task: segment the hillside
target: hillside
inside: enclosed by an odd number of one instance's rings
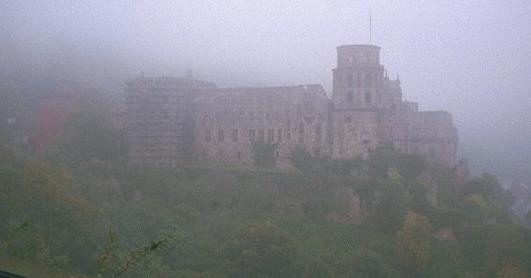
[[[0,213],[3,221],[0,225],[0,248],[2,259],[32,261],[68,271],[108,277],[484,277],[527,277],[530,270],[531,232],[513,223],[510,213],[510,199],[493,176],[485,175],[459,182],[455,170],[421,164],[422,160],[385,149],[375,152],[368,161],[309,161],[301,170],[281,171],[252,167],[198,163],[174,169],[123,166],[118,163],[55,164],[49,161],[23,158],[5,148],[0,156]]]

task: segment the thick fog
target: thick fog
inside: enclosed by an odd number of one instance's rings
[[[530,177],[531,158],[531,2],[527,0],[457,1],[362,1],[346,0],[324,1],[272,0],[176,1],[16,1],[0,0],[0,79],[37,93],[53,88],[55,82],[72,80],[88,82],[102,90],[119,95],[124,80],[143,72],[149,76],[158,75],[181,76],[187,68],[192,69],[196,78],[216,82],[220,87],[237,86],[270,86],[290,84],[319,83],[331,94],[332,70],[335,66],[335,48],[340,44],[369,43],[369,15],[372,14],[372,43],[382,47],[382,63],[393,77],[400,73],[405,98],[419,102],[423,110],[447,110],[453,114],[460,133],[460,156],[468,158],[474,168],[509,176]]]

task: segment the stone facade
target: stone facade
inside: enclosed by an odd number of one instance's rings
[[[130,163],[143,164],[173,165],[190,157],[193,153],[195,100],[193,92],[199,89],[215,88],[213,83],[198,81],[188,78],[173,78],[169,77],[153,78],[140,77],[126,82],[125,89],[125,108],[125,124],[127,147],[127,158]]]
[[[126,82],[126,124],[129,162],[136,163],[175,164],[184,157],[194,157],[199,159],[249,163],[253,161],[253,144],[260,141],[277,145],[275,154],[278,167],[289,167],[289,155],[299,145],[318,157],[326,156],[335,159],[347,159],[359,156],[366,156],[377,147],[387,143],[392,143],[403,152],[423,154],[432,161],[452,166],[456,164],[457,131],[448,112],[440,111],[419,112],[417,103],[404,101],[399,79],[391,80],[380,62],[380,48],[373,45],[345,45],[337,48],[337,66],[333,71],[333,93],[330,99],[320,85],[306,85],[275,87],[233,88],[216,88],[214,84],[186,78],[140,78]]]
[[[358,155],[367,156],[370,151],[385,143],[393,143],[395,147],[407,153],[418,153],[424,155],[432,161],[448,165],[455,165],[456,161],[457,141],[457,131],[453,124],[452,117],[448,112],[440,111],[418,112],[418,103],[402,101],[402,92],[399,79],[390,80],[379,60],[379,47],[371,45],[345,45],[337,48],[338,56],[337,67],[333,70],[332,121],[332,158],[345,159]]]
[[[203,91],[197,99],[198,111],[196,117],[195,144],[196,156],[201,159],[209,159],[253,163],[253,143],[258,142],[272,143],[277,145],[275,153],[278,167],[289,167],[289,157],[291,152],[298,145],[303,145],[316,156],[329,155],[329,100],[321,85],[300,85],[300,86],[278,87],[222,89]]]

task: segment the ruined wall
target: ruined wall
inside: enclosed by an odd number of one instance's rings
[[[457,131],[453,123],[451,114],[445,111],[425,111],[410,114],[411,136],[411,148],[410,152],[424,155],[433,162],[453,166],[457,164],[456,157],[458,140]]]
[[[242,88],[210,90],[197,99],[198,112],[196,116],[195,145],[195,151],[196,157],[202,159],[250,163],[254,162],[253,147],[254,142],[264,142],[278,145],[276,151],[277,165],[281,167],[288,167],[290,153],[298,145],[304,146],[307,150],[316,156],[329,155],[328,125],[329,101],[321,85],[302,85],[286,87]]]
[[[353,158],[357,156],[361,156],[365,157],[370,151],[375,149],[380,144],[379,129],[380,131],[379,122],[380,115],[378,111],[348,110],[344,110],[342,111],[334,111],[332,115],[333,129],[332,133],[333,143],[333,151],[332,158],[337,159],[346,159]]]

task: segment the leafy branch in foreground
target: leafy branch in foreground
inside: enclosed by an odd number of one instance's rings
[[[168,246],[171,238],[174,238],[170,236],[165,236],[163,239],[155,241],[151,241],[148,245],[144,247],[131,252],[130,253],[125,262],[112,277],[118,277],[127,271],[141,261],[141,260],[149,255],[156,250],[164,248]]]
[[[117,235],[116,234],[112,229],[113,228],[109,228],[108,233],[106,245],[104,249],[98,257],[97,259],[97,263],[98,273],[100,275],[105,273],[110,264],[112,260],[113,252],[116,248],[116,239]]]
[[[30,225],[29,221],[26,221],[21,224],[17,226],[10,232],[8,234],[5,241],[4,242],[0,242],[0,251],[4,249],[9,249],[9,248],[13,242],[14,241],[23,233],[28,229]]]
[[[115,232],[110,228],[108,232],[108,236],[105,248],[103,250],[98,257],[97,261],[98,273],[98,277],[105,277],[107,272],[112,272],[109,277],[115,278],[120,276],[129,270],[155,251],[167,247],[175,237],[174,235],[166,235],[161,239],[152,241],[145,246],[129,252],[129,254],[121,264],[113,272],[111,265],[117,246],[116,247],[117,236]]]

